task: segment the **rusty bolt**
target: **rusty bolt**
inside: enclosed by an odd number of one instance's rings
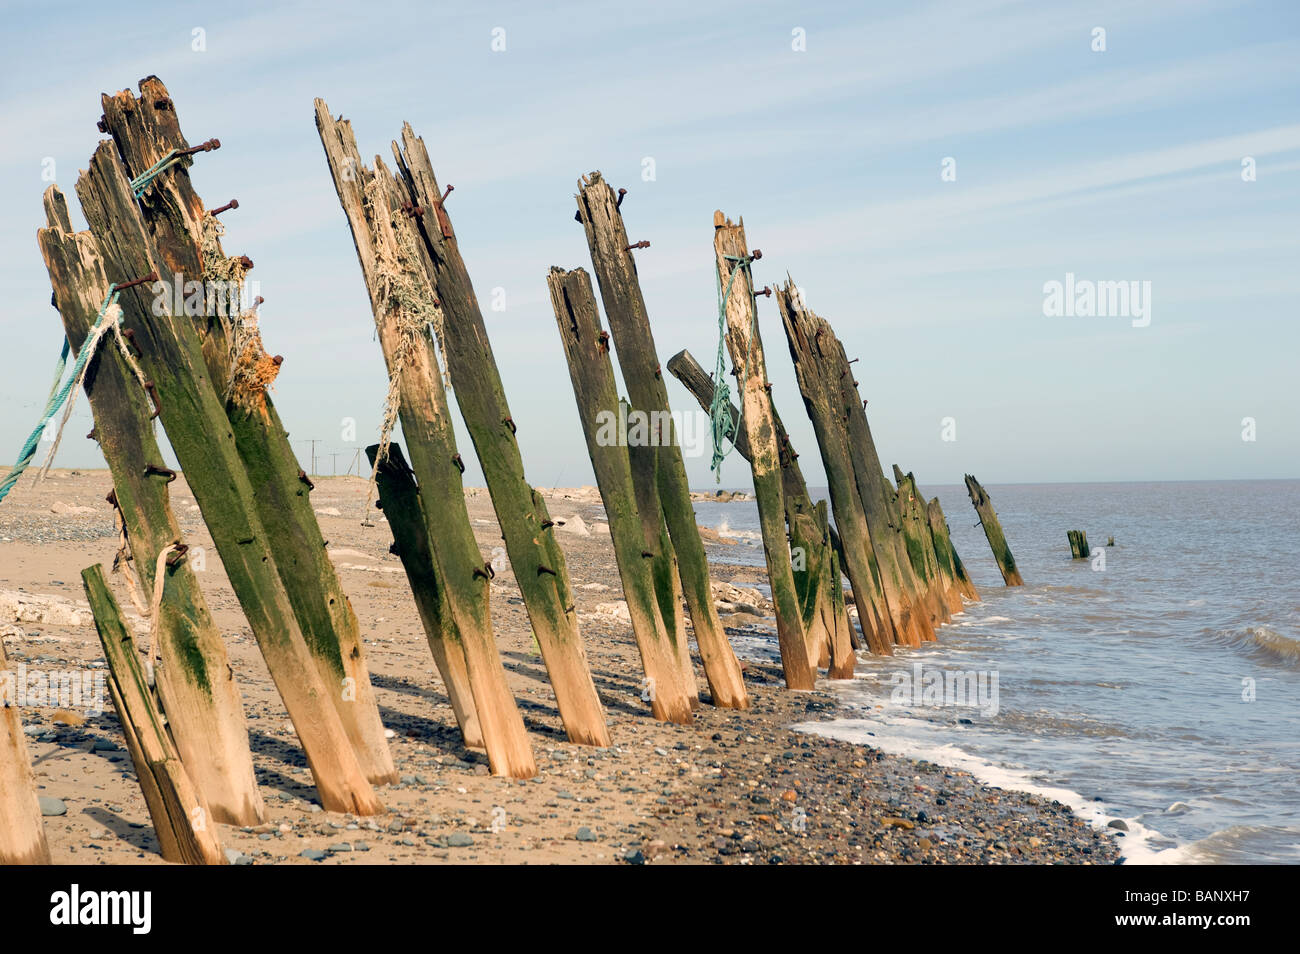
[[[446,189],[441,198],[440,202],[445,203],[446,199],[454,189],[453,185],[449,184]]]
[[[284,360],[283,356],[277,354],[272,357],[272,362],[277,368],[281,366]]]
[[[765,286],[762,290],[752,292],[755,298],[761,296],[770,298],[772,294],[772,290],[769,286]]]
[[[460,454],[456,453],[451,458],[453,462],[457,467],[459,471],[462,475],[465,471],[465,466],[462,458]]]
[[[416,217],[424,214],[424,210],[422,206],[415,205],[408,201],[401,206],[401,211],[411,217]]]
[[[152,380],[145,380],[144,386],[149,394],[153,404],[154,409],[150,418],[151,420],[159,416],[161,408],[161,402],[155,385]]]
[[[107,133],[108,129],[105,116],[101,115],[100,119],[97,122],[97,128],[102,133]]]
[[[618,191],[618,197],[616,201],[616,209],[621,209],[621,204],[628,191],[624,188],[620,188]]]
[[[144,472],[145,476],[156,475],[166,476],[168,484],[176,479],[176,473],[171,469],[150,463],[146,463]]]
[[[601,352],[608,353],[610,337],[607,331],[602,330],[598,335],[598,347]]]
[[[237,260],[245,270],[251,270],[254,266],[253,261],[246,255],[241,255]]]
[[[314,484],[303,469],[299,468],[297,474],[299,481],[306,485],[309,490],[314,490]]]
[[[643,240],[625,247],[625,251],[631,251],[634,249],[640,249],[649,248],[651,243],[647,240]]]
[[[97,428],[93,428],[86,436],[86,439],[97,440]]]
[[[754,249],[751,254],[751,259],[755,261],[762,259],[762,251],[759,249]]]
[[[517,433],[517,429],[515,423],[511,417],[507,417],[503,419],[503,423],[507,425],[510,429],[513,435]]]
[[[190,156],[200,152],[206,152],[215,150],[220,148],[221,144],[219,139],[213,138],[198,145],[181,150],[176,153],[180,156]]]
[[[118,291],[144,284],[158,281],[158,275],[156,271],[152,271],[147,275],[136,279],[121,283],[115,283],[112,289]]]
[[[233,199],[226,204],[211,210],[209,214],[215,217],[229,210],[237,210],[239,207],[239,203],[237,199]]]

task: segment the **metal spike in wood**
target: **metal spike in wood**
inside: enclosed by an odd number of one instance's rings
[[[0,639],[0,865],[49,865],[51,858],[43,824],[32,765],[27,749],[19,707],[15,703],[17,674],[10,671],[2,639]]]
[[[966,474],[964,480],[972,503],[976,510],[998,567],[1007,586],[1020,586],[1024,583],[1006,539],[998,517],[986,492],[973,475]]]
[[[590,279],[584,270],[551,269],[547,282],[570,373],[579,414],[609,526],[624,595],[645,674],[651,710],[658,720],[687,724],[693,721],[689,696],[675,638],[661,612],[653,560],[656,554],[648,549],[626,444],[620,441],[620,406],[612,364],[600,342],[601,326]],[[672,572],[670,564],[660,569]]]
[[[381,501],[395,495],[399,503],[388,519],[395,535],[401,530],[411,539],[397,542],[436,658],[443,645],[448,668],[443,673],[467,743],[485,746],[493,773],[519,778],[536,775],[536,764],[496,646],[490,610],[490,584],[465,504],[460,459],[434,342],[426,322],[408,312],[421,296],[429,308],[435,296],[413,256],[418,256],[411,218],[401,211],[397,183],[380,162],[374,172],[361,162],[350,123],[333,119],[324,101],[316,100],[316,122],[339,199],[352,231],[389,375],[397,377],[397,407],[418,493],[403,468],[379,470]],[[460,663],[454,645],[464,658],[464,687],[460,681]],[[417,556],[417,547],[428,551],[430,563]],[[422,529],[404,525],[422,520]],[[422,506],[424,500],[438,501],[436,506]]]
[[[680,582],[691,619],[714,706],[745,709],[749,704],[738,661],[728,641],[714,605],[706,554],[697,525],[680,443],[674,430],[667,391],[637,273],[635,257],[623,251],[629,244],[620,208],[621,199],[596,171],[582,180],[577,200],[579,220],[583,224],[601,297],[630,403],[643,413],[661,414],[668,437],[652,449],[658,488],[657,500],[673,543]],[[642,514],[651,523],[658,523],[654,513]]]
[[[566,562],[550,525],[545,504],[527,483],[512,416],[493,355],[486,327],[423,141],[405,123],[401,143],[392,146],[407,200],[419,209],[419,249],[425,276],[443,311],[443,344],[450,381],[485,477],[512,568],[544,660],[568,738],[575,743],[608,746],[609,736],[605,715],[584,652]],[[318,122],[328,110],[317,100]]]
[[[954,613],[962,611],[966,599],[977,603],[980,599],[978,593],[966,574],[951,540],[949,529],[939,500],[936,496],[930,500],[927,506],[927,515],[936,556],[948,590],[949,609]]]
[[[208,803],[215,821],[240,826],[260,825],[265,819],[264,805],[256,782],[241,695],[220,633],[211,616],[189,561],[184,558],[167,570],[156,629],[161,662],[156,672],[159,694],[173,738],[191,776]],[[183,538],[170,505],[167,483],[147,473],[146,465],[163,460],[153,433],[151,401],[126,364],[114,340],[103,341],[86,374],[85,387],[94,417],[96,438],[112,475],[116,503],[145,602],[153,592],[158,554]],[[72,234],[65,196],[53,185],[44,194],[48,227],[38,231],[38,241],[48,269],[66,338],[76,352],[82,348],[110,287],[96,241],[89,232]]]
[[[726,342],[736,374],[742,426],[747,436],[765,556],[775,612],[783,668],[788,689],[811,689],[815,681],[815,667],[809,665],[809,645],[793,574],[790,545],[785,532],[785,507],[778,447],[761,337],[758,330],[749,272],[739,263],[751,260],[742,223],[733,224],[723,216],[723,225],[715,225],[714,244],[716,262],[723,288],[730,286],[725,308]],[[722,214],[715,211],[715,224]]]
[[[827,379],[836,342],[826,322],[804,306],[792,281],[788,281],[775,293],[800,391],[814,430],[828,483],[835,520],[859,618],[871,653],[893,655],[893,645],[907,641],[898,628],[862,500],[858,492],[844,415],[838,406],[836,383]]]
[[[255,491],[239,453],[231,427],[204,362],[201,342],[193,317],[153,314],[153,291],[138,286],[122,293],[123,327],[133,333],[142,370],[164,397],[159,416],[210,532],[233,589],[240,602],[307,755],[325,809],[372,815],[382,810],[344,728],[333,698],[338,688],[326,684],[300,628],[254,500]],[[103,142],[76,184],[82,208],[110,276],[142,275],[160,269],[161,262],[113,143]]]
[[[162,857],[168,862],[199,865],[227,865],[227,860],[216,834],[216,825],[206,800],[187,772],[160,712],[155,704],[134,641],[124,622],[99,563],[82,571],[83,584],[108,665],[110,692],[146,803],[156,831]]]
[[[367,667],[358,621],[331,562],[309,496],[310,485],[297,477],[301,468],[275,408],[263,387],[247,393],[233,392],[224,409],[240,455],[256,493],[253,500],[300,627],[367,778],[377,785],[398,780]],[[189,179],[186,161],[158,176],[139,204],[161,258],[160,275],[210,282],[225,271],[217,266],[225,257],[218,238],[209,231],[205,253],[205,228],[212,229],[214,222]],[[130,176],[138,176],[173,149],[186,147],[175,109],[155,110],[149,104],[170,95],[157,76],[141,80],[139,99],[128,90],[103,98],[104,120]],[[211,315],[200,323],[203,356],[211,379],[224,401],[226,383],[231,380],[232,341],[227,323]]]
[[[451,604],[464,601],[463,593],[453,593],[439,567],[455,549],[447,544],[451,536],[468,529],[468,516],[461,522],[452,506],[442,506],[447,497],[438,496],[438,507],[426,507],[399,445],[393,443],[384,460],[376,464],[378,444],[365,449],[377,473],[378,498],[391,529],[426,632],[427,641],[446,688],[467,746],[486,749],[493,774],[524,780],[538,774],[524,724],[508,685],[505,669],[490,633],[488,572],[468,569],[460,583],[469,586],[482,605],[487,629],[469,630],[469,640],[461,633]],[[434,383],[429,390],[442,390]]]
[[[774,404],[773,417],[780,453],[783,492],[787,503],[787,529],[789,529],[791,511],[800,514],[812,512],[813,504],[795,452]],[[687,389],[706,412],[712,407],[714,385],[711,377],[686,349],[669,358],[667,368]],[[823,537],[827,537],[836,557],[836,565],[841,569],[832,577],[833,585],[841,587],[841,594],[831,604],[843,604],[842,577],[844,562],[842,543],[835,527],[827,521]],[[730,432],[728,437],[744,460],[750,461],[748,441],[740,422],[740,411],[729,402]],[[828,648],[832,657],[831,668],[841,673],[852,660],[844,653],[844,647],[833,642]],[[863,648],[855,628],[847,625],[849,651]],[[801,581],[800,572],[796,567],[796,583]],[[870,620],[873,614],[869,610],[865,617]]]

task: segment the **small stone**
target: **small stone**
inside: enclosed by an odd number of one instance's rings
[[[914,822],[906,819],[895,817],[886,817],[881,819],[882,823],[887,826],[899,828],[906,830],[911,830],[915,828]]]
[[[1114,819],[1109,822],[1107,827],[1121,831],[1126,832],[1130,830],[1126,822],[1120,819]]]
[[[474,839],[468,834],[461,832],[455,832],[448,836],[446,840],[449,847],[468,847],[474,845]]]
[[[583,826],[578,829],[575,836],[576,840],[582,842],[595,842],[599,840],[596,834],[591,831],[589,827]]]
[[[306,849],[300,853],[300,857],[304,858],[311,861],[318,862],[324,860],[327,856],[326,852],[318,849]]]
[[[68,810],[67,806],[64,801],[56,797],[42,795],[38,797],[41,814],[45,817],[54,817],[66,815]]]
[[[646,860],[645,855],[639,850],[634,849],[627,852],[623,855],[623,860],[632,865],[644,865]]]

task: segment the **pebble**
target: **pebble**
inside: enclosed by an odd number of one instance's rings
[[[327,852],[317,849],[306,849],[300,853],[300,857],[304,858],[311,861],[318,862],[324,860],[327,856]]]
[[[472,836],[461,832],[455,832],[447,837],[447,845],[450,847],[468,847],[474,845],[474,840]]]
[[[68,810],[66,803],[57,797],[41,795],[38,799],[41,813],[44,817],[54,817],[66,815]]]
[[[598,841],[597,835],[591,831],[589,827],[583,826],[578,829],[575,836],[576,840],[580,842],[594,842]]]

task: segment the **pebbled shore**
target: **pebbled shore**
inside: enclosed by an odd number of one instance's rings
[[[181,479],[173,485],[173,504],[192,544],[209,547],[207,568],[200,577],[244,690],[256,767],[267,801],[268,823],[257,829],[220,828],[230,858],[245,864],[504,863],[1074,863],[1111,864],[1120,856],[1115,842],[1055,802],[985,786],[967,774],[792,730],[790,725],[834,717],[835,698],[830,689],[788,694],[771,660],[743,660],[753,708],[744,712],[712,709],[702,672],[697,673],[705,701],[692,727],[653,723],[640,696],[639,666],[631,631],[608,607],[619,598],[617,576],[599,502],[558,493],[549,502],[556,520],[580,516],[559,538],[569,560],[589,661],[609,717],[614,745],[602,751],[571,745],[564,738],[517,590],[508,571],[494,585],[493,615],[510,681],[534,741],[541,774],[527,783],[489,777],[484,756],[460,747],[450,711],[384,522],[368,529],[359,523],[366,484],[355,478],[319,479],[313,498],[345,587],[363,624],[372,673],[402,782],[380,792],[388,814],[364,820],[320,811],[301,750]],[[42,796],[52,799],[46,824],[55,860],[67,863],[161,863],[149,819],[110,704],[105,714],[84,718],[31,707],[22,714]],[[81,600],[78,571],[95,561],[110,565],[116,543],[106,502],[107,473],[57,474],[35,489],[23,483],[0,512],[0,589]],[[34,670],[95,666],[101,658],[93,627],[0,620],[11,660]],[[484,554],[500,542],[486,493],[468,497]],[[767,624],[748,613],[723,616],[742,656]],[[714,562],[715,578],[746,584],[756,571]],[[88,513],[50,512],[56,501]]]

